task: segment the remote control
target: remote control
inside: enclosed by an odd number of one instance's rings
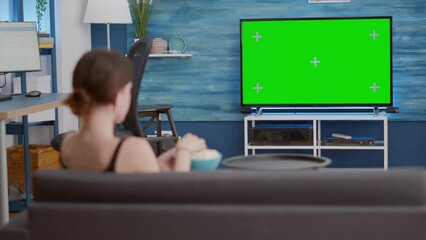
[[[353,138],[352,137],[348,135],[338,133],[334,133],[333,132],[332,137],[337,138],[349,140]]]

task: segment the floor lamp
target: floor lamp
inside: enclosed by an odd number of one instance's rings
[[[125,24],[132,23],[128,1],[126,0],[88,0],[83,22],[86,23],[101,23],[106,24],[107,30],[107,45],[108,51],[110,48],[110,24]]]

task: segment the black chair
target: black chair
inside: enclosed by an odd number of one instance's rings
[[[123,124],[125,130],[130,132],[136,136],[147,137],[148,141],[153,143],[157,146],[155,148],[157,155],[161,154],[165,149],[166,145],[172,145],[177,141],[178,137],[177,131],[174,122],[171,111],[172,105],[162,104],[164,105],[140,105],[138,104],[140,90],[143,77],[148,58],[152,48],[152,39],[148,37],[144,37],[136,42],[130,49],[127,56],[131,61],[133,70],[134,78],[132,92],[132,102],[127,116]],[[163,113],[167,116],[172,134],[169,136],[162,136],[162,123],[161,116]],[[154,122],[156,125],[156,137],[148,137],[145,133]],[[141,126],[140,121],[145,118],[150,118],[142,123],[145,123]],[[116,135],[120,135],[120,131],[118,131]]]
[[[142,81],[146,66],[152,47],[152,38],[148,37],[144,37],[133,44],[127,55],[132,64],[133,76],[132,96],[130,109],[121,127],[116,127],[115,135],[120,137],[131,136],[135,136],[146,137],[149,142],[155,145],[154,149],[157,155],[166,150],[165,147],[170,148],[179,139],[171,112],[172,105],[139,105],[138,101]],[[162,113],[166,115],[168,119],[172,135],[168,136],[162,136],[162,122],[161,117]],[[67,133],[62,133],[52,139],[51,144],[55,150],[59,151],[62,140]],[[148,137],[145,133],[154,122],[156,125],[156,137]],[[141,125],[140,120],[145,118],[149,118],[146,122],[145,120],[142,127]]]

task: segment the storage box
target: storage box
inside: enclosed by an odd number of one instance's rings
[[[62,167],[59,160],[59,152],[53,149],[50,145],[44,144],[30,144],[30,172],[31,180],[33,174],[35,170],[43,168],[48,168],[57,169]],[[24,152],[23,145],[18,145],[7,148],[8,176],[8,183],[9,187],[15,180],[24,190],[26,189],[25,178]]]

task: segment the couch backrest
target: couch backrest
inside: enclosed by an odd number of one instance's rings
[[[90,173],[67,170],[38,170],[34,176],[34,200],[38,202],[86,202],[143,203],[175,203],[254,204],[339,205],[383,205],[398,206],[412,205],[417,206],[426,205],[426,188],[425,173],[423,169],[402,169],[385,171],[381,170],[331,170],[313,171],[249,171],[227,170],[207,172],[174,173],[119,175],[108,173]]]

